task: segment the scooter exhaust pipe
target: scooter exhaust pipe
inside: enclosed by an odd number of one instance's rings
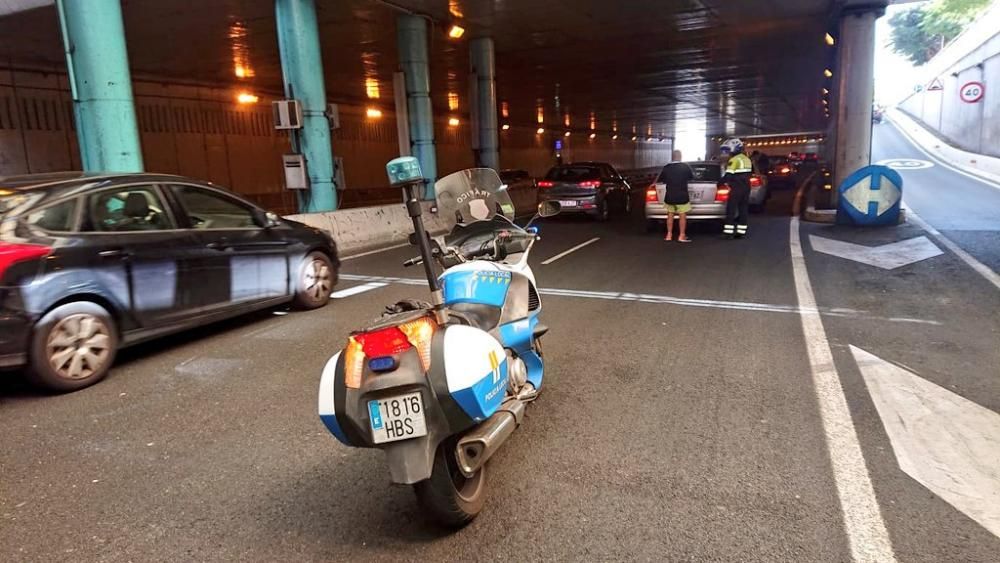
[[[461,472],[467,477],[472,477],[512,434],[523,418],[525,403],[516,399],[512,399],[502,405],[499,410],[483,423],[460,438],[456,448],[456,458]]]

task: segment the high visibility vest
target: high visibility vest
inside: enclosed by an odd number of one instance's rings
[[[742,153],[740,153],[732,156],[729,160],[726,167],[725,174],[735,174],[752,173],[753,169],[752,163],[749,157]]]

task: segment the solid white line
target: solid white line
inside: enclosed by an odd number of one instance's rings
[[[336,299],[340,299],[356,295],[388,285],[386,282],[370,282],[361,285],[334,292],[331,294],[331,298]]]
[[[790,244],[793,273],[800,310],[800,317],[823,427],[852,556],[854,562],[895,562],[892,545],[882,517],[851,416],[810,282],[800,241],[798,217],[793,217],[790,224]]]
[[[405,247],[411,245],[408,243],[399,244],[387,247],[369,251],[343,257],[339,257],[341,261],[353,259],[376,254],[391,250],[400,248]]]
[[[894,120],[890,117],[890,122],[902,136],[906,139],[923,154],[938,164],[956,173],[960,174],[984,184],[988,187],[995,189],[1000,189],[1000,185],[989,179],[964,170],[947,161],[942,157],[937,156],[931,153],[927,150],[912,136],[901,125],[897,125]]]
[[[793,314],[798,314],[801,310],[799,306],[747,302],[707,300],[674,297],[665,295],[639,294],[624,292],[608,292],[551,288],[538,288],[539,294],[548,296],[625,301],[695,307]],[[843,308],[817,310],[812,308],[811,312],[827,316],[842,317],[859,317],[883,321],[935,325],[941,325],[939,321],[898,317],[884,318],[867,315],[865,311]],[[419,286],[427,284],[425,280],[406,278],[374,276],[351,274],[341,274],[340,279],[353,281],[394,283]]]
[[[571,248],[546,260],[541,263],[543,265],[547,265],[556,261],[574,252],[591,244],[600,240],[598,236]]]
[[[1000,290],[1000,276],[990,268],[969,254],[955,243],[945,236],[915,213],[912,208],[908,207],[906,212],[909,219],[934,237],[973,269],[989,281]]]

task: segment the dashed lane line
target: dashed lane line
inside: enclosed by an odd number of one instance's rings
[[[371,281],[360,285],[337,291],[331,294],[331,298],[336,299],[340,299],[356,295],[386,286],[389,282],[375,281]]]
[[[896,562],[893,548],[878,503],[833,357],[809,278],[801,243],[799,217],[792,217],[790,224],[790,244],[794,278],[800,310],[800,317],[816,395],[844,523],[850,546],[853,562]]]
[[[802,306],[761,303],[683,298],[664,295],[624,292],[610,292],[547,288],[538,288],[540,295],[593,299],[626,301],[695,307],[792,314],[798,314],[804,310]],[[938,321],[900,317],[877,317],[869,315],[864,311],[845,308],[829,308],[819,309],[814,307],[806,311],[826,316],[865,318],[891,322],[940,325]],[[412,285],[416,286],[425,285],[426,281],[422,279],[344,274],[339,277],[344,280],[386,284]]]
[[[583,248],[600,240],[600,237],[596,237],[575,246],[546,260],[541,263],[543,265],[547,265],[552,263],[574,252]]]

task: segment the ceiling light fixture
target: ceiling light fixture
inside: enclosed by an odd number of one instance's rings
[[[825,41],[828,46],[834,46],[836,42],[834,37],[829,33],[825,33]]]
[[[597,134],[592,132],[589,136],[590,139],[595,139]]]
[[[462,37],[465,32],[464,28],[457,24],[452,24],[448,32],[448,36],[453,39],[458,39]]]
[[[239,92],[236,99],[239,104],[244,104],[244,105],[257,103],[259,100],[258,96],[248,92]]]
[[[510,124],[506,123],[505,122],[502,126],[502,130],[504,130],[505,131],[510,129]]]
[[[537,133],[539,135],[544,134],[545,130],[543,127],[539,127],[536,131],[536,135]]]
[[[828,68],[826,69],[824,69],[824,76],[828,78],[832,78],[833,76],[833,72]]]
[[[448,125],[452,127],[456,127],[460,124],[460,120],[456,117],[450,117],[448,121]]]
[[[379,119],[384,115],[380,109],[372,107],[366,108],[366,116],[371,119]]]

